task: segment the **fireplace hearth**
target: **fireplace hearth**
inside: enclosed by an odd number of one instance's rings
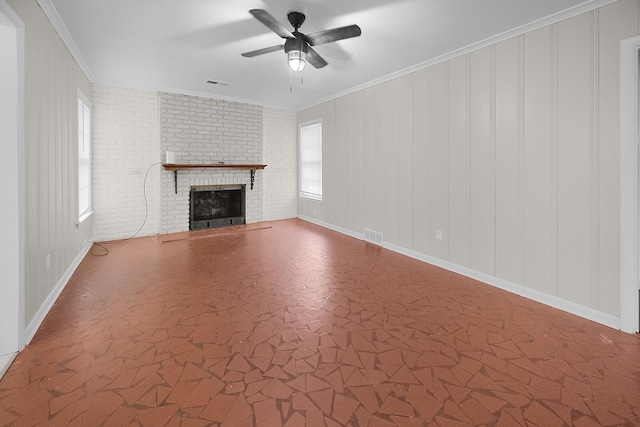
[[[190,193],[190,230],[194,230],[246,224],[245,199],[245,185],[213,185],[211,186],[192,186]]]

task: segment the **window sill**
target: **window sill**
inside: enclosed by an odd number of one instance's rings
[[[323,202],[323,198],[320,196],[304,195],[300,195],[300,197],[301,199],[310,200],[318,202]]]
[[[81,225],[85,220],[92,216],[93,212],[92,210],[90,211],[89,211],[80,216],[76,223],[77,226]]]

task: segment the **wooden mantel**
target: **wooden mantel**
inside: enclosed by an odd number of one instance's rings
[[[204,169],[224,169],[247,170],[260,170],[264,169],[268,165],[250,164],[164,164],[163,167],[167,170],[181,170]]]
[[[249,170],[251,178],[251,191],[254,187],[255,175],[255,170],[262,170],[268,165],[252,164],[233,164],[220,163],[216,164],[163,164],[164,169],[174,171],[175,194],[177,194],[177,172],[180,170],[214,169],[237,170]]]

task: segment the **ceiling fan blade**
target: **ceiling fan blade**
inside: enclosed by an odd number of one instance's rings
[[[284,45],[275,45],[277,46],[273,46],[248,52],[242,53],[241,56],[246,57],[254,57],[260,55],[277,51],[284,49]]]
[[[348,38],[357,37],[361,35],[361,30],[359,26],[355,25],[348,26],[321,31],[306,35],[305,38],[311,46],[315,46]]]
[[[307,50],[306,58],[307,62],[308,62],[316,68],[321,68],[329,64],[314,50],[310,47],[308,47],[308,52]]]
[[[293,34],[288,30],[276,19],[270,14],[266,11],[261,9],[251,9],[249,12],[259,21],[278,35],[283,38],[294,38]]]

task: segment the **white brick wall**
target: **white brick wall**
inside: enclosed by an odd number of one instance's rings
[[[111,240],[130,237],[140,229],[145,219],[145,202],[143,190],[143,181],[145,174],[149,169],[146,186],[148,213],[145,225],[139,232],[138,236],[157,234],[159,227],[159,188],[160,166],[148,167],[160,161],[158,114],[158,93],[95,85],[93,89],[93,203],[94,207],[93,234],[96,241]]]
[[[264,214],[263,219],[266,221],[297,217],[297,177],[298,161],[297,138],[297,113],[292,111],[265,108],[263,114],[263,143],[264,163],[268,165],[264,172]]]
[[[297,210],[297,120],[295,112],[266,108],[254,105],[175,94],[150,92],[95,85],[93,96],[94,130],[94,233],[96,240],[112,240],[131,237],[143,223],[145,210],[142,186],[144,175],[150,165],[165,161],[166,150],[176,152],[176,163],[238,163],[267,164],[266,170],[256,170],[254,190],[250,190],[250,171],[195,170],[178,172],[178,194],[174,193],[174,174],[157,165],[150,169],[146,185],[149,210],[147,221],[138,235],[147,235],[188,230],[189,190],[192,185],[246,184],[247,223],[296,217]]]
[[[176,94],[160,93],[161,149],[162,156],[167,150],[176,152],[176,164],[214,164],[221,161],[232,164],[244,163],[249,164],[263,164],[263,108],[255,105]],[[189,193],[191,185],[245,184],[247,201],[246,205],[247,223],[263,221],[263,171],[257,171],[254,189],[250,190],[250,171],[191,170],[178,172],[178,193],[174,192],[174,173],[163,169],[161,175],[161,184],[160,233],[187,231],[189,226]]]

